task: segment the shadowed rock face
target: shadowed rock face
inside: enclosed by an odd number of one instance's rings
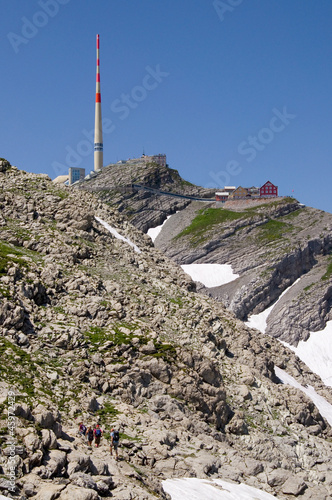
[[[17,494],[31,498],[130,498],[133,492],[138,500],[165,498],[160,481],[172,477],[217,477],[244,482],[274,494],[282,500],[301,494],[303,500],[330,497],[332,484],[331,453],[331,429],[312,402],[298,390],[280,383],[275,374],[275,365],[283,368],[301,383],[311,385],[331,403],[332,393],[293,353],[273,338],[267,338],[248,328],[218,301],[195,292],[195,285],[177,264],[153,246],[149,238],[128,222],[126,216],[102,201],[93,193],[55,186],[48,178],[11,169],[0,173],[0,343],[2,378],[0,382],[0,403],[2,408],[9,404],[8,387],[14,388],[16,396],[16,434],[20,437],[16,451]],[[79,421],[94,426],[98,421],[105,432],[99,448],[90,448],[77,432]],[[121,431],[120,461],[116,463],[110,455],[106,434],[113,426]],[[137,252],[124,241],[117,239],[94,218],[99,216],[142,251]],[[10,450],[2,446],[1,475],[9,462]],[[7,438],[7,420],[1,419],[0,434]],[[7,492],[3,476],[0,480],[1,492]]]

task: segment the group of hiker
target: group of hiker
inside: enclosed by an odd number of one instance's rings
[[[88,446],[92,446],[93,439],[95,442],[95,447],[99,447],[101,439],[103,435],[103,432],[98,423],[94,429],[90,426],[88,428],[80,421],[79,428],[79,432],[82,437],[87,439]],[[113,455],[113,448],[114,448],[115,456],[118,461],[118,448],[120,436],[119,431],[112,428],[110,434],[110,454]]]

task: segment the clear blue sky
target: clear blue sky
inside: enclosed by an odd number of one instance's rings
[[[1,118],[0,155],[22,170],[47,173],[53,178],[60,173],[65,173],[70,165],[84,167],[88,171],[93,168],[93,154],[89,134],[94,128],[96,33],[100,34],[102,112],[107,124],[104,134],[104,164],[141,155],[144,147],[146,154],[166,153],[169,166],[177,169],[185,179],[203,186],[240,185],[244,186],[261,185],[268,179],[278,186],[282,195],[292,194],[305,204],[331,212],[332,116],[332,0],[86,0],[1,0]]]

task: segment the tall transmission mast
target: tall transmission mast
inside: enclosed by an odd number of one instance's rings
[[[99,38],[99,34],[97,34],[96,44],[97,54],[96,79],[96,90],[95,113],[95,122],[94,145],[94,171],[100,171],[103,167],[103,145],[102,122],[101,103],[100,80],[100,66],[99,49],[100,45]]]

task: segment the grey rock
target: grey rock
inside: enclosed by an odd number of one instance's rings
[[[67,455],[68,465],[67,469],[69,477],[72,473],[78,472],[86,472],[89,470],[91,463],[90,457],[87,455],[77,451],[73,451]]]
[[[282,487],[282,492],[287,495],[291,495],[296,496],[302,494],[307,487],[306,483],[300,478],[298,478],[293,476],[288,478],[285,482]]]
[[[61,500],[100,500],[100,498],[98,494],[95,490],[84,488],[73,485],[68,485],[65,490],[61,493]]]
[[[89,469],[93,475],[97,475],[108,476],[109,474],[108,464],[104,461],[95,457],[91,457],[90,462]]]
[[[87,488],[95,490],[98,490],[97,485],[93,478],[88,474],[87,474],[80,472],[75,472],[70,475],[70,480],[72,484],[83,488]]]
[[[67,461],[67,457],[65,453],[59,450],[50,450],[44,455],[43,460],[43,465],[45,469],[43,469],[43,477],[45,473],[47,478],[50,478],[54,476],[59,476],[63,475]]]
[[[53,425],[54,425],[57,418],[53,413],[41,405],[39,405],[32,411],[33,417],[34,415],[35,422],[43,428],[51,429]]]
[[[63,485],[48,484],[47,486],[42,486],[42,488],[37,494],[34,498],[36,499],[34,500],[54,500],[58,498],[59,498],[59,494],[64,490],[65,486]]]
[[[268,481],[267,479],[268,484],[272,487],[279,487],[285,483],[289,476],[289,471],[288,471],[281,469],[277,469],[272,471],[268,474]]]

